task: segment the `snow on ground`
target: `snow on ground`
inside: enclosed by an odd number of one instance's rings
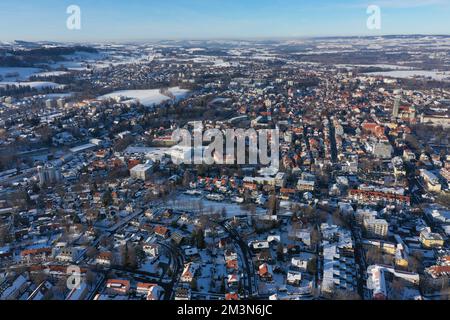
[[[68,98],[74,95],[74,93],[53,93],[51,94],[46,94],[45,97],[49,99],[55,99],[64,98]]]
[[[168,205],[177,210],[185,210],[195,212],[203,211],[205,213],[221,213],[224,208],[226,211],[227,217],[233,217],[237,215],[243,215],[250,214],[250,212],[246,210],[238,204],[225,201],[220,202],[216,202],[201,198],[187,195],[183,194],[178,194],[175,199],[168,201]],[[265,214],[266,210],[260,207],[256,207],[256,214]]]
[[[53,88],[57,89],[62,88],[64,88],[64,85],[61,85],[53,82],[39,81],[36,81],[32,82],[0,82],[0,87],[13,86],[13,85],[19,87],[30,87],[34,89]]]
[[[450,81],[450,71],[442,72],[437,71],[417,70],[395,70],[397,71],[377,72],[371,72],[365,74],[372,76],[380,76],[398,78],[413,78],[417,77],[426,78],[430,78],[436,80]]]
[[[142,271],[151,273],[157,275],[161,275],[162,270],[158,267],[158,262],[154,259],[149,258],[140,266],[139,270]]]
[[[159,89],[150,89],[148,90],[126,90],[116,91],[109,94],[104,95],[98,98],[103,100],[106,99],[121,97],[132,99],[136,99],[140,101],[144,106],[151,106],[159,104],[171,98],[161,93]],[[182,89],[178,87],[172,87],[174,88],[169,88],[169,92],[175,96],[177,100],[184,98],[187,94],[189,90]]]
[[[410,70],[414,69],[412,67],[396,65],[388,64],[369,64],[365,65],[361,64],[337,64],[334,66],[341,68],[346,68],[351,69],[359,67],[365,68],[369,67],[373,67],[386,69],[401,70]]]
[[[50,66],[52,69],[61,68],[61,67],[69,70],[78,71],[83,71],[88,69],[85,63],[73,61],[61,61],[50,65]]]
[[[49,71],[47,72],[42,72],[34,74],[34,76],[44,77],[59,76],[65,75],[70,73],[66,71]]]
[[[16,67],[0,67],[0,76],[6,81],[17,81],[26,80],[31,76],[41,71],[42,70],[38,68]]]

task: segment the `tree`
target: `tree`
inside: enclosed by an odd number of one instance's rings
[[[98,250],[94,247],[91,246],[86,249],[86,255],[87,257],[92,259],[93,258],[97,256],[98,252]]]
[[[7,241],[9,236],[9,232],[7,226],[0,226],[0,246],[3,246]]]
[[[108,189],[103,195],[102,198],[102,202],[105,207],[106,207],[112,204],[113,200],[111,192],[112,191]]]
[[[275,193],[272,193],[269,198],[267,206],[267,210],[269,215],[274,215],[277,213],[278,205],[277,197],[276,197]]]
[[[334,224],[340,226],[344,226],[345,224],[342,217],[341,213],[339,209],[337,209],[333,212],[332,219]]]
[[[332,300],[361,300],[361,298],[357,292],[345,290],[341,290],[337,289],[339,290],[333,290],[331,297]]]
[[[225,286],[225,280],[226,279],[222,278],[220,288],[220,292],[221,294],[225,294],[226,287]]]
[[[90,286],[92,287],[95,282],[97,276],[96,276],[95,272],[93,272],[90,270],[88,270],[86,274],[86,283]]]
[[[383,255],[380,249],[375,247],[370,247],[366,252],[366,258],[368,263],[371,264],[376,264],[383,263]]]
[[[319,231],[318,228],[314,227],[311,232],[311,246],[313,249],[316,245],[320,244],[321,236]]]
[[[315,275],[317,271],[317,258],[315,255],[307,265],[307,270],[311,275]]]
[[[32,280],[35,285],[38,285],[45,281],[48,277],[46,273],[42,271],[37,271],[39,272],[34,272],[30,275],[30,279]]]
[[[198,286],[196,278],[193,278],[190,284],[191,288],[191,290],[196,291],[198,290]]]
[[[396,300],[402,300],[402,294],[405,288],[405,285],[402,279],[396,278],[392,281],[391,285],[392,291],[391,299]]]

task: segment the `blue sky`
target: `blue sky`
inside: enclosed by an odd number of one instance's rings
[[[450,34],[450,0],[256,0],[70,0],[0,0],[0,41],[23,40],[90,41],[132,41],[162,39],[204,39],[301,37],[347,35],[414,34]],[[369,4],[380,5],[382,15],[381,30],[370,30],[365,27],[368,16],[366,9]],[[81,30],[69,30],[65,27],[68,16],[66,8],[73,3],[81,8]]]

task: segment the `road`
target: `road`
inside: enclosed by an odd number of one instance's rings
[[[238,233],[234,228],[230,228],[227,222],[223,222],[219,222],[219,225],[223,227],[228,233],[233,240],[237,243],[241,250],[244,259],[244,263],[246,271],[247,277],[246,276],[247,282],[247,289],[249,296],[252,296],[254,292],[253,287],[254,285],[255,287],[257,282],[255,270],[253,264],[251,251],[250,253],[248,246],[242,239]],[[251,282],[253,277],[253,283]]]

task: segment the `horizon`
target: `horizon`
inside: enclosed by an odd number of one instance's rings
[[[263,40],[334,37],[356,37],[398,35],[447,35],[450,28],[448,17],[450,10],[450,0],[404,0],[384,1],[348,0],[335,3],[330,0],[322,0],[317,3],[295,0],[249,0],[244,2],[235,0],[225,2],[218,0],[174,0],[169,3],[159,3],[153,0],[147,1],[135,0],[130,2],[101,0],[91,4],[87,0],[70,1],[42,0],[38,5],[30,0],[25,0],[18,3],[0,3],[0,41],[12,41],[17,40],[34,42],[43,41],[68,42],[117,42],[223,40]],[[380,6],[381,24],[379,29],[367,29],[366,22],[370,15],[367,10],[369,5]],[[80,29],[69,30],[65,24],[70,15],[67,10],[72,4],[80,8]]]
[[[266,38],[262,37],[246,38],[183,38],[176,39],[176,38],[147,39],[125,40],[111,40],[85,41],[81,40],[77,41],[68,41],[60,40],[62,41],[48,39],[46,40],[30,40],[16,39],[9,41],[4,41],[0,40],[0,42],[7,43],[21,42],[30,43],[46,43],[69,44],[98,44],[96,43],[105,44],[111,43],[118,44],[139,44],[163,42],[199,42],[222,41],[231,41],[229,42],[238,41],[248,42],[267,41],[284,41],[307,40],[314,40],[341,39],[364,38],[375,38],[398,37],[450,37],[450,33],[446,34],[419,34],[415,33],[413,34],[391,34],[369,35],[347,35],[339,36],[333,35],[294,37],[276,37]]]

